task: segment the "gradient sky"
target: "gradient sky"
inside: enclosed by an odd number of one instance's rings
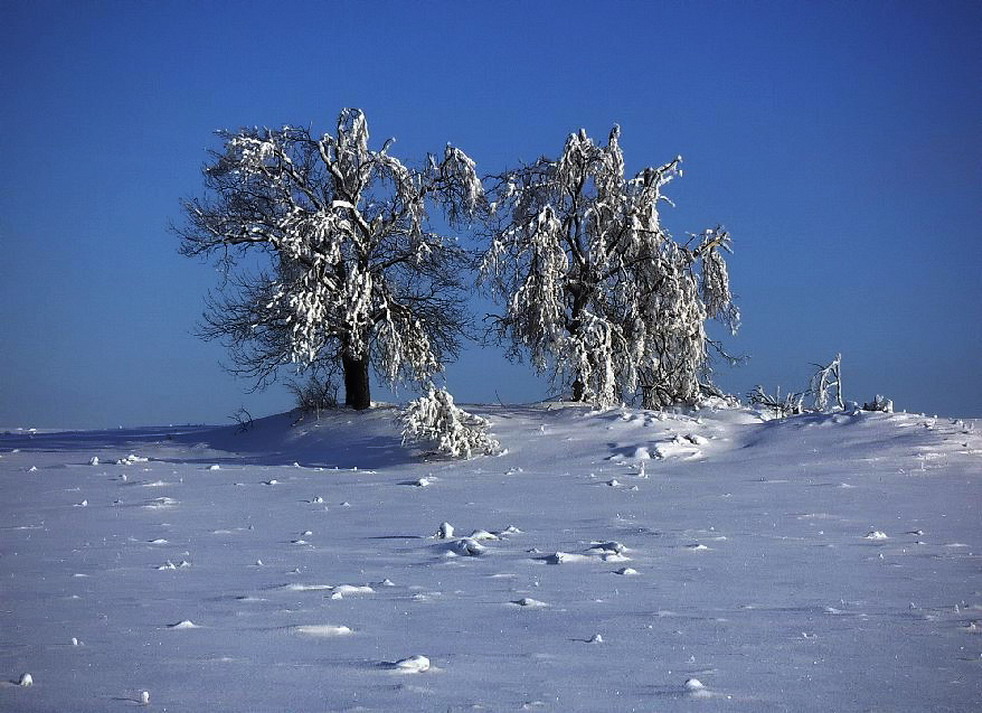
[[[257,416],[290,408],[290,398],[279,386],[258,395],[222,371],[223,349],[192,336],[207,291],[219,278],[210,265],[180,257],[168,223],[181,221],[179,199],[202,192],[200,170],[218,128],[292,123],[329,131],[343,106],[364,108],[376,145],[394,135],[394,155],[416,161],[449,141],[469,152],[484,173],[560,151],[568,133],[582,127],[600,140],[619,122],[629,171],[684,155],[684,177],[667,189],[678,208],[663,211],[664,222],[677,237],[722,223],[734,236],[731,278],[744,315],[742,330],[726,346],[751,358],[741,369],[719,368],[718,381],[728,392],[744,393],[754,385],[803,389],[815,363],[842,352],[846,397],[861,402],[883,392],[902,409],[982,417],[982,252],[980,222],[982,94],[982,6],[977,2],[334,2],[274,4],[239,2],[0,2],[0,427],[96,427],[156,423],[223,422],[241,405]],[[495,350],[472,348],[447,374],[458,400],[521,402],[542,399],[550,388]]]

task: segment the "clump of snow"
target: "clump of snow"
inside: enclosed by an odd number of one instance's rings
[[[579,554],[557,551],[557,552],[546,557],[545,560],[548,564],[556,565],[569,564],[589,561],[590,557]]]
[[[463,538],[455,542],[453,550],[456,554],[464,556],[479,556],[486,553],[487,548],[476,540],[471,538]]]
[[[183,630],[201,628],[191,620],[183,620],[176,623],[167,626],[170,629],[179,630]]]
[[[473,531],[469,537],[474,540],[497,540],[500,538],[496,535],[486,530],[478,529]]]
[[[416,655],[396,661],[393,665],[395,669],[403,673],[420,673],[429,671],[431,667],[431,663],[428,657],[421,655]]]
[[[513,603],[520,607],[531,608],[544,608],[549,606],[547,603],[530,597],[526,597],[515,601]]]
[[[313,624],[307,625],[299,625],[292,627],[292,630],[299,634],[308,636],[328,638],[348,636],[354,633],[352,629],[344,625]]]
[[[332,590],[335,594],[346,595],[367,594],[371,594],[375,591],[371,586],[365,585],[355,585],[346,584],[333,587]]]

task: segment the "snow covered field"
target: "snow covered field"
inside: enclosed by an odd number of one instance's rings
[[[903,414],[815,415],[766,422],[748,410],[723,409],[673,415],[624,409],[606,411],[544,406],[482,408],[507,454],[463,462],[427,461],[400,443],[393,409],[332,413],[291,427],[290,415],[256,421],[252,429],[198,427],[0,435],[0,711],[126,711],[142,707],[164,711],[585,711],[971,711],[982,703],[982,432],[971,423]]]

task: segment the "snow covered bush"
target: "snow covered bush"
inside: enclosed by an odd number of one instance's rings
[[[431,386],[427,394],[409,403],[401,417],[403,428],[403,443],[416,442],[432,445],[437,452],[455,458],[470,458],[475,455],[489,455],[499,451],[499,443],[488,434],[489,421],[456,407],[452,396],[448,391]]]
[[[614,127],[605,146],[595,144],[583,130],[570,136],[559,159],[544,158],[496,176],[489,194],[491,210],[489,221],[490,245],[481,262],[481,279],[491,293],[504,301],[504,314],[493,317],[493,329],[515,358],[527,354],[534,368],[572,391],[572,399],[606,407],[622,400],[640,400],[649,409],[699,399],[701,377],[706,378],[709,342],[705,330],[706,319],[718,319],[735,331],[739,315],[733,303],[723,252],[729,251],[730,235],[720,228],[705,231],[683,244],[677,243],[659,221],[662,188],[680,173],[681,157],[657,168],[645,168],[632,178],[625,177],[619,127]]]
[[[748,401],[753,406],[760,406],[771,410],[779,417],[785,417],[800,414],[805,412],[804,400],[806,392],[790,392],[782,398],[779,388],[774,395],[767,394],[759,384],[748,395]]]
[[[881,395],[877,394],[872,402],[864,403],[863,407],[863,411],[894,413],[894,405],[892,400]]]
[[[424,168],[410,168],[388,153],[391,140],[377,150],[370,148],[367,121],[360,109],[343,109],[334,134],[315,135],[309,129],[285,126],[281,129],[252,128],[218,132],[225,145],[204,169],[207,197],[184,202],[186,224],[177,230],[186,256],[215,256],[227,279],[210,299],[202,336],[222,340],[230,350],[235,372],[267,385],[283,365],[295,364],[303,368],[333,366],[342,372],[346,404],[359,409],[371,406],[370,369],[392,382],[408,380],[426,383],[457,350],[465,320],[460,277],[467,258],[454,237],[438,234],[428,217],[431,207],[441,207],[453,227],[474,214],[485,198],[471,158],[449,144],[440,158],[431,156]]]
[[[842,394],[841,373],[841,354],[837,354],[835,358],[827,365],[815,364],[816,370],[810,382],[809,392],[813,395],[815,410],[822,412],[830,410],[830,404],[833,398],[837,409],[841,410],[845,408]]]
[[[802,392],[790,392],[782,399],[778,388],[776,396],[768,395],[759,384],[747,395],[751,405],[762,406],[776,412],[779,417],[801,414],[807,412],[826,412],[833,410],[832,403],[834,399],[834,409],[841,411],[845,408],[842,392],[841,373],[842,354],[838,354],[828,365],[815,364],[816,370],[810,381],[809,388]],[[805,407],[805,399],[811,397],[811,408]],[[881,410],[869,408],[867,404],[865,410]],[[877,403],[882,397],[877,396]],[[893,402],[888,402],[891,408]]]

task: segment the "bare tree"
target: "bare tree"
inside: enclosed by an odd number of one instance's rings
[[[230,350],[235,372],[253,379],[260,388],[275,378],[279,367],[292,363],[321,375],[342,375],[346,404],[360,410],[371,406],[370,368],[391,382],[408,380],[426,383],[455,354],[466,323],[460,276],[466,257],[454,238],[434,231],[428,216],[434,206],[442,207],[452,227],[471,216],[485,198],[471,158],[449,144],[440,160],[431,155],[425,168],[412,169],[388,154],[391,140],[378,150],[370,149],[367,121],[361,110],[343,109],[335,133],[316,136],[308,129],[287,126],[275,130],[253,128],[219,132],[224,144],[203,169],[207,196],[184,201],[185,224],[177,230],[184,255],[214,257],[227,276],[221,287],[210,296],[202,336],[223,341]]]

